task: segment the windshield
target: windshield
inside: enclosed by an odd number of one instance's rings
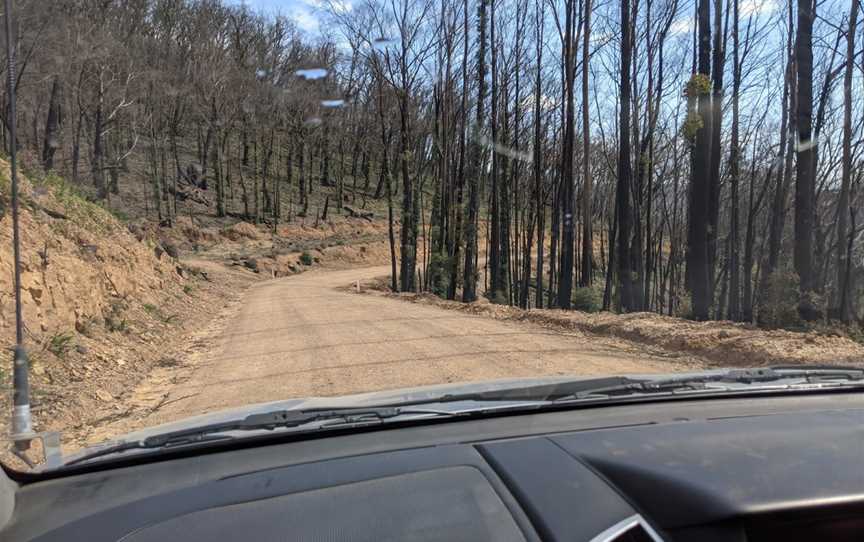
[[[635,392],[643,400],[665,393],[730,391],[782,378],[724,371],[783,365],[848,367],[818,381],[860,381],[853,367],[864,364],[862,166],[864,155],[864,42],[858,1],[728,0],[241,0],[16,0],[4,14],[0,189],[0,313],[3,465],[20,470],[40,465],[57,432],[63,455],[106,441],[134,447],[209,438],[221,430],[384,423],[401,416],[440,416],[423,402],[610,400]],[[544,395],[494,391],[509,387],[530,390],[589,376],[602,379]],[[125,435],[168,423],[172,438],[143,440]],[[674,379],[659,385],[645,383],[652,374]]]

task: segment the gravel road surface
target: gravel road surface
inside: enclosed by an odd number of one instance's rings
[[[528,323],[501,321],[382,296],[358,294],[345,287],[389,273],[389,266],[344,270],[315,269],[298,275],[257,283],[250,287],[241,302],[203,339],[209,346],[176,367],[163,367],[142,382],[130,398],[130,415],[97,429],[88,440],[92,442],[140,428],[231,407],[297,397],[326,396],[445,383],[515,377],[670,372],[693,367],[693,361],[649,350],[643,345],[578,333],[564,333]]]

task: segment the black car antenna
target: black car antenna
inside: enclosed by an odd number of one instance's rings
[[[16,155],[17,147],[16,104],[16,73],[11,0],[4,0],[6,40],[7,82],[7,93],[9,101],[9,144],[13,241],[14,292],[15,296],[15,324],[16,340],[13,359],[13,408],[11,437],[13,453],[31,468],[35,465],[25,453],[30,448],[33,441],[38,439],[42,441],[44,459],[47,467],[59,467],[62,461],[59,433],[53,432],[36,433],[33,429],[30,406],[29,363],[24,344],[24,323],[22,311],[21,289],[21,262],[19,212],[19,190]]]
[[[15,451],[19,454],[28,449],[33,435],[29,397],[28,360],[24,344],[24,327],[21,297],[21,268],[19,214],[19,189],[17,175],[16,150],[17,144],[15,80],[16,76],[15,55],[13,49],[13,32],[11,0],[5,0],[6,55],[7,59],[7,93],[9,101],[9,122],[8,126],[10,137],[9,151],[10,155],[11,197],[13,232],[14,285],[15,303],[15,324],[16,342],[14,350],[12,438],[15,444]]]

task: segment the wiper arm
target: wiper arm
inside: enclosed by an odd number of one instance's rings
[[[647,380],[627,382],[617,385],[598,387],[555,398],[556,402],[600,397],[623,396],[635,394],[668,393],[685,390],[694,390],[723,391],[731,388],[725,384],[746,384],[769,383],[784,380],[799,380],[788,386],[845,382],[854,382],[864,384],[864,369],[855,367],[825,366],[799,366],[781,366],[753,369],[736,369],[723,373],[676,377],[658,380]]]
[[[623,376],[603,377],[529,385],[522,387],[507,388],[485,391],[436,395],[395,403],[379,404],[383,407],[400,407],[441,403],[524,403],[531,403],[537,406],[579,399],[596,399],[607,397],[657,393],[669,393],[688,390],[722,391],[730,387],[723,384],[752,384],[791,379],[798,379],[803,384],[849,382],[864,384],[864,368],[851,366],[811,365],[790,365],[751,369],[735,369],[724,372],[716,371],[700,374],[683,375],[670,378],[636,378]]]
[[[163,433],[151,436],[142,440],[123,442],[105,447],[66,462],[66,466],[84,462],[96,458],[115,454],[134,449],[160,449],[232,438],[224,433],[240,431],[274,430],[280,428],[292,428],[305,426],[317,422],[321,422],[317,428],[360,423],[382,423],[387,419],[405,415],[455,416],[459,414],[439,410],[391,407],[372,407],[364,408],[309,409],[305,410],[280,410],[246,416],[245,418]]]

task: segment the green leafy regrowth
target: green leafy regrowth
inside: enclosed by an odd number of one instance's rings
[[[593,286],[588,287],[578,287],[574,289],[571,298],[572,308],[579,311],[590,312],[596,312],[602,309],[602,292]]]
[[[72,333],[66,332],[62,332],[54,335],[50,338],[46,346],[46,349],[57,357],[63,359],[73,346],[73,337]]]
[[[681,129],[684,137],[688,142],[693,143],[695,140],[699,130],[703,128],[704,124],[700,115],[695,111],[689,111]]]
[[[800,299],[799,287],[800,283],[798,275],[790,269],[777,269],[767,278],[767,285],[765,293],[759,304],[758,319],[762,326],[772,328],[799,328],[802,324],[798,310]]]
[[[505,305],[509,304],[509,300],[507,296],[507,292],[503,290],[499,290],[490,295],[489,298],[490,302],[494,304]]]
[[[449,272],[452,267],[452,259],[448,257],[445,253],[433,253],[430,260],[428,273],[430,288],[433,294],[442,297],[446,295],[449,285],[450,274]]]
[[[704,96],[710,94],[712,86],[709,76],[704,74],[696,73],[691,76],[685,87],[684,94],[688,97],[693,97]]]
[[[177,315],[165,315],[161,308],[153,304],[145,303],[143,306],[144,310],[153,317],[167,324],[172,322],[177,319]]]
[[[303,251],[299,259],[302,264],[306,266],[311,266],[313,263],[313,258],[309,252],[307,251]]]
[[[103,311],[104,321],[105,326],[108,331],[125,333],[129,330],[128,321],[123,315],[126,309],[126,308],[122,301],[116,301],[111,303],[107,309]]]
[[[32,172],[27,176],[34,188],[34,192],[43,189],[50,190],[54,199],[60,206],[63,214],[80,226],[91,231],[103,233],[112,231],[116,229],[118,219],[122,220],[126,218],[122,213],[109,210],[99,204],[89,201],[85,193],[75,186],[53,172],[44,173],[38,172]],[[25,193],[22,197],[22,203],[26,205],[37,198]]]

